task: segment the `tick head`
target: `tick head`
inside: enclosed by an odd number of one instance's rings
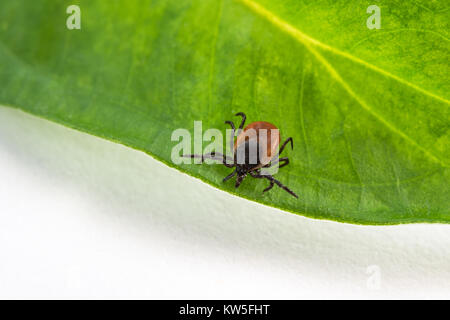
[[[237,165],[236,169],[237,177],[235,187],[238,188],[244,178],[247,176],[248,172],[248,171],[245,165]]]
[[[242,177],[243,178],[247,175],[248,171],[247,165],[243,164],[245,165],[239,165],[239,163],[236,167],[236,172],[238,177]]]

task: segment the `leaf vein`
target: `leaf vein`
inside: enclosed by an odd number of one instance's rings
[[[426,90],[391,73],[365,61],[350,54],[330,46],[315,39],[304,33],[272,13],[262,6],[251,0],[235,0],[242,3],[252,11],[262,17],[266,19],[271,23],[297,40],[306,45],[311,44],[346,58],[362,65],[387,77],[391,78],[424,94],[440,101],[450,104],[450,101],[444,98]]]
[[[333,48],[303,33],[294,27],[270,12],[258,4],[250,0],[239,0],[250,9],[270,22],[305,45],[305,46],[324,66],[333,78],[357,101],[360,106],[389,129],[419,149],[431,159],[448,168],[447,163],[429,151],[381,116],[369,105],[353,91],[349,84],[344,80],[336,70],[312,45],[315,45],[346,57],[362,64],[385,75],[388,75],[399,81],[417,89],[426,94],[433,96],[437,99],[450,103],[450,102],[441,97],[437,96],[379,68],[372,65],[366,62],[341,51]]]

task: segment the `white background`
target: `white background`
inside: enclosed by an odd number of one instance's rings
[[[236,299],[363,298],[450,298],[450,225],[424,224],[378,227],[367,227],[309,219],[263,206],[222,192],[162,164],[143,153],[7,108],[0,107],[0,298],[69,298]]]

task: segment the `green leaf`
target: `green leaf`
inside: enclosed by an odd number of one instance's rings
[[[193,120],[203,120],[203,128],[226,128],[225,120],[237,120],[233,114],[241,111],[246,113],[250,121],[269,121],[280,127],[282,138],[293,137],[295,149],[284,151],[292,162],[276,176],[300,196],[297,200],[278,187],[263,195],[267,182],[249,178],[235,191],[233,182],[221,183],[230,170],[220,165],[181,165],[175,167],[219,188],[246,198],[306,216],[362,224],[390,224],[414,222],[450,222],[449,189],[449,123],[449,15],[443,1],[384,1],[378,4],[381,10],[381,30],[366,28],[368,1],[244,0],[76,1],[81,9],[81,30],[68,30],[66,9],[73,1],[39,0],[3,0],[0,5],[0,104],[11,106],[74,128],[142,150],[171,166],[172,132],[179,127],[193,131]]]

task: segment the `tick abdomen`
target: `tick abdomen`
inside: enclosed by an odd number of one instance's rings
[[[280,139],[280,134],[278,129],[272,123],[260,121],[258,122],[254,122],[245,127],[243,131],[238,136],[234,145],[235,156],[238,164],[254,165],[260,167],[269,163],[276,154]]]

